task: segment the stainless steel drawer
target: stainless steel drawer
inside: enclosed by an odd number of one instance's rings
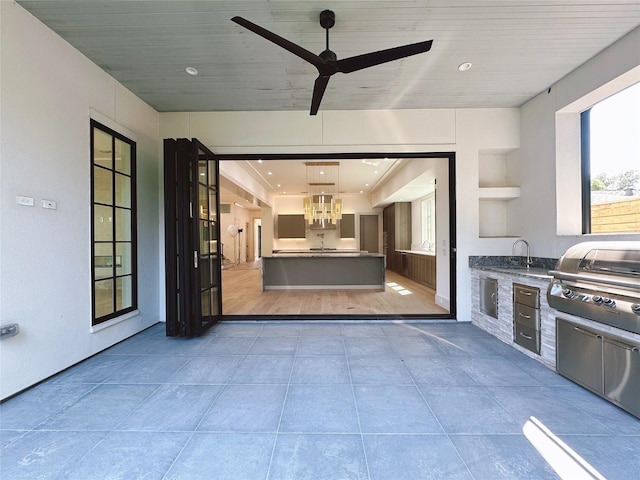
[[[557,347],[556,351],[557,357],[556,367],[558,372],[566,376],[580,384],[601,395],[603,394],[603,335],[559,318],[557,318]]]
[[[485,277],[479,277],[479,304],[481,312],[498,319],[498,283],[497,279]]]
[[[537,354],[540,354],[540,334],[539,330],[527,326],[519,322],[515,322],[514,327],[514,342]]]
[[[513,297],[514,303],[518,303],[529,306],[535,309],[540,309],[540,292],[539,288],[525,285],[517,283],[513,283]]]
[[[617,404],[640,418],[640,347],[609,338],[604,336],[604,395]]]
[[[514,321],[535,330],[540,330],[540,310],[518,303],[514,303]]]

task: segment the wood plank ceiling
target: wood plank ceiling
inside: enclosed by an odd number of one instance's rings
[[[333,75],[319,110],[344,109],[469,108],[480,107],[518,107],[639,25],[640,7],[639,0],[416,0],[386,1],[152,1],[20,0],[16,1],[158,111],[230,111],[309,110],[316,68],[229,20],[237,14],[319,54],[325,47],[325,34],[318,21],[319,12],[328,7],[336,12],[336,23],[330,34],[330,47],[342,58],[433,38],[431,52],[349,74]],[[199,69],[196,78],[184,73],[187,65]],[[473,67],[464,73],[457,70],[462,62],[471,62]]]

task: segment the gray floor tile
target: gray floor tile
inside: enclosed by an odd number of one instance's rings
[[[195,385],[167,384],[160,387],[138,408],[131,413],[116,429],[120,430],[153,431],[194,431],[218,395],[222,387],[218,385]]]
[[[167,357],[146,355],[138,358],[117,371],[106,380],[105,383],[148,384],[153,384],[162,383],[188,362],[189,357],[179,356],[169,356]]]
[[[397,355],[390,342],[386,337],[344,337],[346,352],[348,356],[375,355],[384,355],[393,356]]]
[[[586,464],[598,472],[608,480],[626,480],[638,477],[640,470],[640,436],[588,436],[576,435],[574,436],[561,436],[560,439],[579,456],[579,464]],[[585,468],[578,468],[578,472]]]
[[[330,323],[328,324],[304,324],[300,332],[300,336],[341,336],[341,325],[338,323]]]
[[[245,357],[235,373],[228,382],[235,384],[288,384],[291,372],[293,361],[293,356],[253,355]]]
[[[601,434],[605,435],[611,432],[606,426],[588,413],[577,408],[567,401],[563,401],[553,389],[548,387],[486,387],[490,394],[523,426],[533,418],[538,420],[555,435],[566,434]]]
[[[346,325],[342,325],[341,328],[342,335],[345,337],[385,337],[386,335],[383,329],[379,325],[363,324],[350,324]]]
[[[263,329],[262,325],[254,323],[218,323],[211,328],[211,333],[219,337],[256,337],[260,336]]]
[[[597,420],[608,428],[612,434],[633,435],[640,435],[640,419],[633,416],[615,405],[580,386],[572,383],[562,387],[550,387],[551,390],[559,401],[570,403],[593,418]]]
[[[425,479],[456,480],[460,479],[471,480],[471,475],[447,436],[443,435],[364,435],[364,442],[371,480],[408,480]]]
[[[269,480],[305,480],[338,479],[368,480],[368,474],[360,435],[302,435],[289,434],[278,436],[274,453],[272,465],[269,474]]]
[[[389,341],[394,349],[397,355],[408,356],[443,356],[443,351],[434,342],[423,336],[415,337],[406,337],[399,336],[395,337],[389,337]]]
[[[540,455],[532,444],[522,435],[452,435],[450,438],[461,457],[473,475],[475,479],[490,479],[494,480],[503,479],[507,480],[518,479],[552,480],[560,478],[544,459]]]
[[[407,372],[402,359],[394,356],[370,356],[353,356],[348,358],[352,383],[355,385],[414,385],[413,380]]]
[[[640,421],[470,324],[397,322],[393,324],[297,323],[250,323],[219,323],[199,339],[174,339],[165,337],[164,324],[157,325],[7,401],[0,405],[0,442],[3,478],[200,478],[265,479],[296,478],[444,479],[555,478],[543,455],[551,442],[556,452],[561,444],[571,449],[564,466],[580,468],[581,461],[610,480],[633,478],[640,469]]]
[[[291,386],[288,391],[279,432],[300,433],[360,433],[353,395],[351,386]]]
[[[482,386],[458,386],[446,387],[420,386],[420,390],[445,431],[450,434],[471,433],[493,434],[504,433],[519,434],[522,430],[522,425],[515,420]]]
[[[297,356],[294,361],[293,368],[290,381],[292,385],[325,385],[350,384],[350,380],[349,369],[346,357],[320,356]]]
[[[567,379],[550,368],[531,358],[523,354],[509,356],[506,360],[520,368],[526,373],[544,385],[553,386],[562,386],[573,385],[573,382]]]
[[[477,385],[477,382],[470,377],[457,363],[453,362],[447,357],[416,357],[408,356],[403,358],[404,364],[414,381],[418,385],[451,386],[462,386]]]
[[[256,339],[255,343],[251,347],[248,354],[253,355],[291,355],[295,354],[298,341],[298,337],[261,337]]]
[[[176,480],[180,479],[189,480],[253,480],[266,479],[276,434],[230,434],[208,433],[195,433],[178,457],[166,476],[166,480]]]
[[[38,479],[59,478],[60,473],[75,463],[94,447],[108,432],[54,432],[30,431],[2,450],[1,469],[2,478],[14,480],[31,480]]]
[[[60,373],[48,381],[51,383],[91,383],[95,384],[102,383],[112,375],[124,368],[141,357],[138,355],[105,355],[97,355],[86,360]]]
[[[344,339],[340,336],[307,336],[299,338],[296,354],[301,356],[318,355],[345,356]]]
[[[303,326],[302,324],[293,322],[285,322],[280,324],[265,324],[261,332],[261,337],[289,337],[291,336],[296,337],[300,336]]]
[[[194,357],[168,379],[166,383],[195,384],[224,384],[238,368],[243,358],[240,356],[223,356],[205,357]]]
[[[479,384],[486,386],[538,386],[542,385],[539,381],[529,375],[522,369],[500,357],[485,357],[479,356],[471,358],[452,358],[451,363],[457,365]]]
[[[111,430],[125,418],[156,390],[157,385],[100,385],[69,407],[51,416],[37,428],[44,430],[72,430],[76,431],[93,430]]]
[[[443,433],[443,430],[427,404],[414,386],[360,386],[354,388],[354,392],[362,433]]]
[[[33,429],[46,420],[49,416],[62,410],[74,404],[81,398],[98,386],[93,384],[69,384],[46,382],[0,404],[0,428],[7,429],[29,430]]]
[[[60,477],[66,480],[101,480],[105,479],[116,480],[153,480],[162,478],[173,462],[190,436],[190,433],[174,433],[112,432],[88,455],[84,457],[78,462],[68,466],[61,472]]]
[[[249,350],[255,341],[257,337],[213,337],[198,353],[198,355],[216,356],[221,355],[245,355]]]
[[[287,387],[283,385],[227,385],[216,400],[199,426],[197,430],[216,432],[277,432],[283,408]]]

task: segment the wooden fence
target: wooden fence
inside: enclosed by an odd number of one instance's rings
[[[632,232],[636,233],[640,232],[640,197],[633,197],[627,200],[623,199],[601,204],[592,205],[591,210],[591,233],[625,233]]]

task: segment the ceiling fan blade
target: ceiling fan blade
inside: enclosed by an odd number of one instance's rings
[[[317,55],[292,42],[241,17],[235,15],[231,20],[281,47],[312,64],[318,68],[323,65],[322,59]]]
[[[320,103],[330,78],[330,76],[324,76],[320,75],[315,80],[312,100],[310,112],[310,115],[316,115],[318,111]]]
[[[396,60],[417,54],[429,51],[432,45],[432,40],[420,42],[361,55],[339,60],[336,62],[337,70],[343,73],[348,73],[362,69]]]

